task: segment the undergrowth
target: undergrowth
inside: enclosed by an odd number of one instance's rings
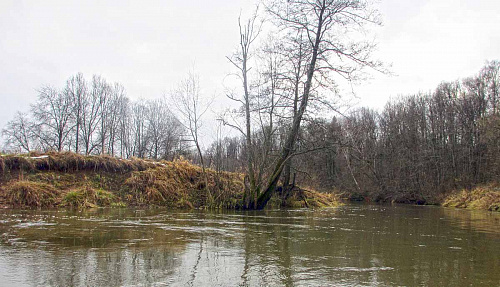
[[[60,199],[60,192],[52,186],[48,184],[42,183],[33,182],[25,181],[18,181],[9,186],[6,190],[6,196],[10,203],[12,205],[16,207],[54,207],[59,203]]]
[[[113,193],[100,189],[95,189],[88,186],[69,191],[65,194],[62,200],[62,205],[74,208],[86,208],[102,206],[110,206],[115,202],[116,197]]]
[[[465,208],[476,209],[480,209],[494,211],[500,211],[500,184],[490,184],[488,185],[484,185],[478,186],[470,190],[465,189],[452,193],[446,197],[443,201],[443,206],[452,207]]]
[[[206,180],[200,167],[184,160],[177,160],[172,162],[144,160],[134,158],[129,160],[115,158],[108,156],[85,156],[69,152],[44,154],[10,155],[0,157],[0,201],[9,206],[22,207],[55,207],[86,208],[106,206],[120,207],[129,206],[163,206],[175,208],[196,208],[237,209],[243,207],[244,183],[244,175],[239,173],[217,172],[207,168]],[[291,192],[285,197],[276,195],[271,201],[271,207],[320,207],[331,206],[336,200],[333,196],[312,191],[297,189]]]
[[[304,189],[296,187],[288,192],[284,193],[276,193],[273,195],[267,205],[272,208],[278,208],[282,207],[289,208],[318,208],[333,207],[338,206],[340,201],[335,194],[331,193],[325,193],[319,192],[309,189]]]

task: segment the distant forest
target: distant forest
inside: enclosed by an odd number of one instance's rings
[[[338,190],[353,198],[363,198],[378,201],[428,201],[450,190],[495,181],[500,174],[500,72],[500,61],[491,61],[477,75],[458,81],[441,83],[434,92],[406,96],[388,103],[381,112],[366,108],[355,109],[348,114],[327,119],[308,116],[301,128],[289,170],[282,177],[296,177],[296,183],[327,191]],[[39,90],[38,101],[32,105],[30,114],[18,113],[2,131],[9,152],[22,152],[71,151],[84,154],[104,154],[126,158],[133,157],[172,160],[181,156],[199,163],[199,157],[186,135],[186,128],[170,109],[167,100],[131,101],[120,84],[110,84],[97,75],[88,82],[80,73],[69,79],[63,89],[44,87]],[[203,152],[206,166],[218,171],[246,172],[247,154],[244,137],[220,137]],[[273,135],[270,152],[261,161],[272,162],[283,144],[282,132],[288,123],[282,120]],[[262,130],[255,130],[253,148],[259,149],[264,140]]]

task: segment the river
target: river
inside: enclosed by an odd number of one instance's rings
[[[99,209],[80,212],[62,210],[50,211],[0,210],[0,286],[426,286],[500,286],[500,213],[473,211],[426,206],[393,205],[361,205],[349,204],[337,208],[317,210],[273,210],[254,212],[222,211],[177,211],[161,209]]]

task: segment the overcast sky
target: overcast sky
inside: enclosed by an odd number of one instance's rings
[[[36,102],[38,88],[46,84],[62,88],[69,77],[81,71],[88,80],[94,74],[99,74],[109,81],[123,84],[130,99],[158,98],[177,84],[194,67],[200,77],[204,94],[224,97],[222,83],[231,68],[224,56],[231,55],[238,43],[237,19],[241,11],[252,11],[255,0],[233,0],[191,1],[187,0],[139,1],[47,1],[0,0],[0,129],[19,111],[29,111],[29,104]],[[381,108],[390,97],[434,89],[441,81],[453,80],[476,74],[487,60],[500,59],[500,0],[380,0],[378,4],[385,25],[375,30],[379,47],[376,57],[391,65],[394,76],[374,74],[372,80],[356,88],[359,105]]]

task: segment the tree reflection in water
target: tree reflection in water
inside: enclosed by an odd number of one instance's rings
[[[129,286],[133,285],[158,286],[191,286],[332,285],[452,285],[456,286],[481,285],[500,285],[500,275],[492,270],[500,270],[500,240],[499,215],[475,215],[431,207],[356,205],[346,205],[337,209],[239,212],[177,212],[159,209],[143,210],[121,209],[102,209],[84,212],[56,211],[26,211],[6,210],[0,211],[0,277],[6,284],[15,286],[36,285],[77,286]]]

